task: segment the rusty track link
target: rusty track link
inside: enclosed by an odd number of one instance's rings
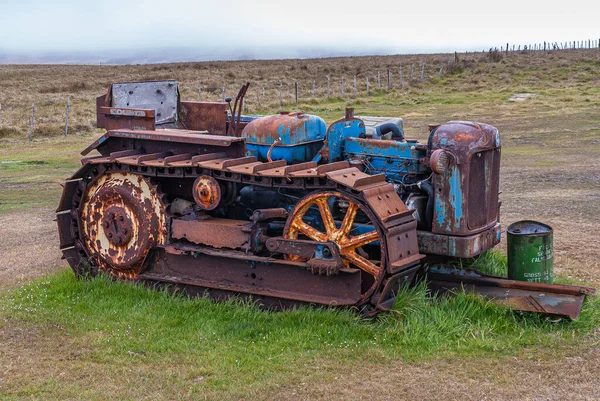
[[[195,179],[201,176],[207,176],[221,182],[231,182],[262,187],[330,191],[334,191],[360,201],[377,220],[386,252],[384,257],[385,277],[380,280],[377,289],[367,301],[381,309],[388,309],[390,297],[403,280],[409,280],[403,272],[414,272],[424,256],[419,253],[416,224],[412,215],[396,193],[392,185],[386,182],[384,175],[367,175],[343,161],[319,166],[311,162],[287,166],[283,161],[260,163],[253,157],[230,158],[221,153],[197,155],[192,153],[172,154],[172,152],[147,154],[137,150],[125,150],[101,156],[82,159],[83,165],[65,184],[57,212],[57,220],[60,238],[60,246],[64,257],[78,276],[98,274],[97,255],[92,254],[85,242],[82,219],[86,202],[86,192],[107,174],[135,174],[151,182],[165,177]]]

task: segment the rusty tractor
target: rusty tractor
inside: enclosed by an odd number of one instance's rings
[[[499,130],[488,124],[454,120],[442,125],[431,125],[427,144],[405,138],[401,118],[358,117],[348,108],[344,117],[328,125],[321,117],[297,112],[265,116],[242,116],[242,103],[249,84],[244,85],[235,99],[224,102],[181,101],[176,81],[113,83],[107,93],[97,98],[97,125],[108,131],[83,151],[82,167],[66,182],[57,212],[61,251],[77,276],[93,276],[101,272],[120,279],[167,284],[193,295],[207,294],[218,299],[235,295],[251,297],[267,307],[283,307],[300,303],[354,307],[367,316],[392,307],[398,290],[425,277],[432,290],[441,293],[464,288],[516,309],[576,318],[585,296],[595,290],[573,286],[520,282],[455,267],[449,262],[474,257],[498,244],[501,238],[499,188],[501,144]]]

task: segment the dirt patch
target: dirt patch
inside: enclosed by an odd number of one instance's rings
[[[22,283],[56,270],[66,264],[61,261],[58,243],[58,234],[54,220],[55,216],[53,210],[49,208],[42,209],[32,209],[26,212],[16,212],[0,215],[0,255],[0,290],[18,284]]]
[[[535,356],[476,359],[464,358],[430,361],[425,363],[413,364],[397,361],[383,364],[366,362],[353,367],[345,366],[342,372],[333,361],[323,361],[318,370],[323,369],[328,374],[308,376],[297,385],[283,387],[270,398],[284,400],[300,399],[341,400],[396,400],[400,399],[421,400],[439,399],[452,400],[510,400],[514,399],[533,400],[590,400],[600,398],[600,349],[596,348],[589,352],[573,352],[565,356],[555,357],[548,351]],[[331,380],[322,380],[326,376]]]

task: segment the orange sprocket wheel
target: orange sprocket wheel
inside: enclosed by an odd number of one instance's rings
[[[336,191],[312,193],[301,199],[288,217],[284,230],[284,238],[291,239],[307,239],[318,242],[331,242],[336,244],[339,249],[340,255],[346,267],[360,269],[363,273],[361,297],[361,302],[368,300],[381,283],[385,275],[385,245],[381,227],[372,212],[359,200]],[[287,254],[285,258],[289,260],[300,261],[304,260],[299,256]],[[361,222],[356,222],[359,215]],[[357,233],[362,226],[362,233]],[[331,210],[335,207],[335,213]]]

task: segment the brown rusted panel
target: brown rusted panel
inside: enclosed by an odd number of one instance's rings
[[[385,174],[370,175],[360,171],[355,167],[348,167],[350,168],[338,169],[326,172],[328,178],[340,184],[357,190],[361,190],[371,186],[378,186],[385,182]]]
[[[199,149],[206,149],[207,154],[215,151],[214,147],[221,148],[226,147],[230,157],[241,157],[245,152],[244,139],[240,138],[223,136],[211,135],[200,132],[165,129],[156,131],[144,130],[132,130],[120,129],[118,130],[109,131],[81,152],[82,155],[86,155],[93,150],[97,148],[103,155],[107,152],[113,151],[113,147],[122,148],[123,140],[129,140],[132,145],[134,140],[145,148],[148,153],[163,151],[167,148],[175,153],[175,149],[187,149],[185,153]]]
[[[253,174],[254,170],[254,167],[262,165],[264,163],[255,161],[253,162],[249,162],[249,163],[232,166],[227,167],[227,171],[236,173],[245,174]]]
[[[376,310],[389,310],[394,306],[396,299],[396,294],[404,287],[410,285],[413,281],[416,273],[420,266],[413,266],[413,267],[391,277],[387,279],[377,301]]]
[[[175,239],[184,239],[196,244],[207,245],[215,248],[246,249],[249,245],[249,235],[245,230],[248,226],[249,222],[240,220],[211,218],[204,220],[187,220],[175,219],[172,221],[171,236]]]
[[[279,161],[268,162],[258,165],[253,168],[253,172],[254,174],[258,174],[263,171],[279,168],[283,167],[287,165],[287,162],[284,160],[277,160]]]
[[[269,209],[256,209],[253,213],[250,219],[255,222],[264,221],[275,219],[284,219],[288,217],[288,211],[284,208],[271,208]]]
[[[149,109],[120,108],[112,107],[101,107],[98,112],[104,115],[105,127],[108,130],[122,129],[143,130],[156,130],[155,110]]]
[[[165,157],[170,156],[174,153],[171,152],[156,152],[158,153],[153,153],[147,154],[140,156],[137,158],[138,164],[145,165],[147,161],[148,162],[160,160],[164,159]]]
[[[73,246],[74,242],[73,236],[71,232],[71,222],[73,218],[70,211],[60,212],[62,213],[57,213],[56,218],[59,234],[59,241],[61,249],[65,247]]]
[[[428,273],[428,286],[433,290],[439,292],[453,292],[463,289],[486,297],[501,305],[507,306],[519,310],[568,317],[575,319],[579,316],[585,295],[592,295],[596,292],[594,288],[555,284],[533,283],[511,280],[499,277],[485,275],[476,271],[446,266],[435,266],[434,271]]]
[[[97,128],[106,128],[106,118],[105,114],[101,112],[101,108],[102,108],[108,105],[106,99],[107,101],[107,94],[103,94],[105,95],[98,96],[96,99],[96,110],[97,122],[96,124]]]
[[[174,155],[170,152],[164,152],[164,156],[158,157],[152,160],[144,160],[142,164],[145,166],[158,167],[165,167],[169,165],[169,163],[177,162],[186,161],[186,160],[191,162],[191,157],[196,154],[189,153]]]
[[[319,174],[317,168],[311,168],[307,169],[296,171],[290,173],[289,176],[294,177],[317,177],[319,176],[324,177],[324,174]]]
[[[418,239],[420,252],[426,254],[447,256],[463,258],[472,258],[493,247],[500,242],[501,225],[497,222],[494,227],[473,235],[461,237],[450,235],[444,235],[423,231],[418,231]]]
[[[291,173],[303,170],[315,168],[318,166],[315,162],[306,162],[292,165],[284,165],[280,167],[277,167],[266,170],[260,170],[257,174],[265,176],[282,177],[288,177]]]
[[[394,218],[399,218],[405,215],[410,214],[407,208],[397,194],[394,189],[393,185],[387,183],[379,186],[362,190],[366,201],[370,207],[381,220],[383,222],[389,222]]]
[[[232,159],[230,158],[224,159],[210,160],[197,163],[202,167],[209,168],[215,170],[225,170],[231,167],[256,162],[256,157],[252,156],[247,156],[249,157],[244,157]]]
[[[206,131],[211,134],[216,135],[225,135],[227,127],[227,104],[219,102],[204,102],[182,101],[180,104],[180,121],[186,128],[191,130]]]
[[[337,170],[342,170],[350,167],[348,161],[338,161],[340,162],[335,162],[321,165],[317,167],[317,170],[319,175],[323,174]]]
[[[417,241],[416,230],[417,222],[413,220],[393,227],[386,230],[387,247],[388,267],[389,273],[393,274],[412,266],[426,256],[419,254],[419,246]]]
[[[192,246],[178,248],[168,247],[165,252],[159,254],[157,259],[141,277],[154,280],[229,290],[245,293],[268,296],[332,306],[355,305],[360,299],[361,273],[356,269],[343,269],[339,274],[328,276],[313,275],[310,271],[302,269],[302,263],[292,262],[248,255],[243,252],[205,249]]]
[[[192,157],[191,161],[194,165],[198,163],[212,160],[223,159],[227,158],[227,154],[225,153],[220,152],[218,153],[214,153],[202,154]]]
[[[69,210],[73,207],[72,203],[75,193],[78,189],[81,179],[77,179],[73,180],[68,180],[64,182],[63,187],[63,191],[56,212],[60,212],[65,210]]]
[[[330,254],[338,263],[339,268],[342,268],[344,265],[341,260],[338,247],[332,242],[319,242],[307,240],[289,239],[278,237],[271,237],[266,242],[266,246],[269,251],[276,253],[282,253],[300,256],[306,258],[312,258],[320,246],[325,247],[329,250]]]

